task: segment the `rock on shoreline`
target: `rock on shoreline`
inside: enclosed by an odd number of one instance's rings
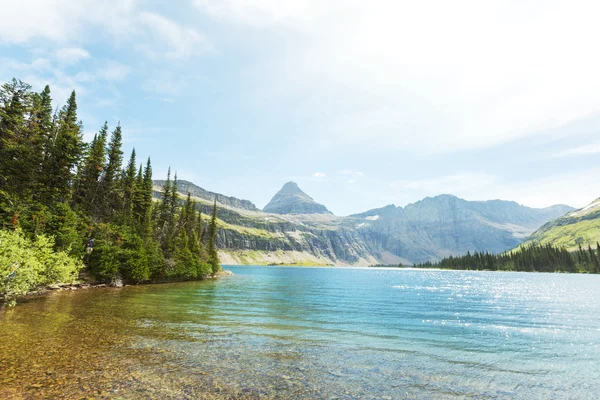
[[[53,284],[28,293],[22,296],[18,296],[17,298],[24,298],[44,295],[52,292],[67,291],[71,291],[83,289],[98,288],[105,288],[109,287],[116,288],[120,288],[131,285],[123,284],[121,280],[116,281],[112,281],[108,284],[95,282],[84,282],[80,281],[71,283],[63,283]],[[230,270],[221,270],[216,273],[204,277],[200,280],[218,278],[232,276],[234,275]],[[193,281],[193,279],[176,279],[178,280],[154,281],[144,282],[138,283],[141,285],[158,284],[176,282]],[[3,297],[0,293],[0,308],[3,304]]]

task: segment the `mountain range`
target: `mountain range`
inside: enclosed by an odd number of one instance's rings
[[[178,181],[178,190],[183,195],[191,194],[198,202],[205,216],[210,214],[215,198],[218,206],[218,243],[221,259],[224,264],[273,264],[352,265],[390,264],[435,261],[447,256],[464,254],[468,251],[487,251],[499,253],[516,247],[541,226],[574,210],[571,206],[560,205],[539,209],[522,206],[515,202],[498,200],[484,201],[469,201],[447,194],[427,198],[403,207],[391,205],[344,217],[336,216],[304,192],[293,182],[287,182],[262,211],[251,202],[208,191],[188,181]],[[161,189],[165,181],[154,181],[156,195]]]

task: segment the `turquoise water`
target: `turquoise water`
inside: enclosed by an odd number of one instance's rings
[[[104,328],[106,337],[120,337],[113,343],[107,338],[97,364],[115,362],[118,366],[125,362],[104,359],[126,354],[128,370],[150,378],[136,381],[125,374],[111,377],[122,384],[88,389],[108,391],[107,397],[122,393],[135,397],[152,396],[135,385],[154,386],[151,390],[164,390],[167,375],[172,388],[185,387],[185,392],[165,392],[159,397],[196,397],[195,391],[226,398],[329,399],[468,398],[597,399],[600,393],[600,276],[580,275],[375,269],[268,267],[228,267],[236,275],[216,281],[92,290],[60,294],[23,304],[0,319],[25,328],[39,349],[49,330],[44,324],[44,317],[66,321],[58,328],[52,325],[52,332],[70,332],[76,323],[94,332]],[[64,340],[75,346],[86,339],[65,333]],[[0,335],[10,336],[8,325],[2,324]],[[72,393],[80,393],[66,382]],[[162,359],[150,362],[159,353]],[[18,378],[5,384],[17,384]]]

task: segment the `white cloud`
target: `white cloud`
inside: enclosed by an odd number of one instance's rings
[[[70,1],[66,0],[22,0],[2,3],[2,17],[0,21],[0,43],[10,43],[23,44],[36,39],[45,39],[62,44],[82,43],[92,37],[96,39],[98,29],[101,34],[108,33],[117,44],[129,43],[140,49],[143,53],[154,58],[163,57],[170,59],[184,59],[210,48],[210,42],[201,34],[191,27],[183,26],[160,14],[144,11],[142,7],[146,2],[142,0],[107,0],[100,2],[93,0]],[[75,46],[57,51],[57,58],[62,61],[74,63],[89,56],[85,50]]]
[[[600,143],[594,143],[592,144],[587,144],[571,148],[568,148],[548,155],[547,159],[548,158],[561,158],[575,156],[581,156],[599,154],[600,152]]]
[[[411,192],[418,193],[423,197],[436,195],[446,193],[446,194],[473,193],[479,190],[483,187],[490,187],[495,185],[496,177],[490,174],[465,172],[456,174],[425,179],[413,180],[401,180],[390,183],[390,187],[395,191],[404,194]]]
[[[352,169],[343,169],[336,171],[338,175],[341,175],[348,176],[348,175],[356,177],[364,177],[365,175],[363,172],[351,170]]]
[[[339,151],[340,145],[367,150],[401,150],[425,152],[443,152],[492,146],[530,135],[600,112],[600,53],[588,50],[595,47],[600,28],[596,16],[600,14],[600,2],[589,0],[530,2],[491,0],[423,1],[357,0],[195,0],[200,11],[219,19],[267,29],[282,42],[278,57],[256,66],[257,77],[267,83],[264,96],[276,102],[282,93],[313,99],[305,113],[320,116],[325,108],[329,112],[316,135],[320,138],[320,149]]]
[[[93,81],[106,81],[110,82],[123,80],[130,72],[132,68],[114,61],[106,61],[96,68],[96,69],[89,72],[81,72],[75,75],[73,79],[76,81],[81,83]]]
[[[213,47],[208,39],[193,28],[181,26],[175,22],[155,13],[143,12],[139,17],[140,23],[146,27],[152,34],[157,41],[162,41],[166,47],[159,53],[156,52],[154,42],[140,45],[140,48],[147,54],[152,57],[158,57],[162,56],[172,59],[187,59],[197,51],[204,51]]]
[[[76,64],[82,60],[89,59],[91,55],[85,49],[77,47],[72,47],[68,48],[64,48],[60,49],[55,52],[55,57],[59,62],[67,65],[71,65]]]
[[[326,174],[323,172],[316,172],[313,174],[313,178],[322,178],[326,177]]]
[[[179,96],[186,86],[186,81],[180,77],[177,76],[168,70],[158,70],[143,82],[142,89],[146,92],[155,95],[159,95],[165,102],[173,102],[175,98]]]

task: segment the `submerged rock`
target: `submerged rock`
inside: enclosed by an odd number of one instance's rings
[[[220,277],[233,276],[234,274],[229,270],[221,270],[212,275],[212,276],[216,278],[216,277]]]

